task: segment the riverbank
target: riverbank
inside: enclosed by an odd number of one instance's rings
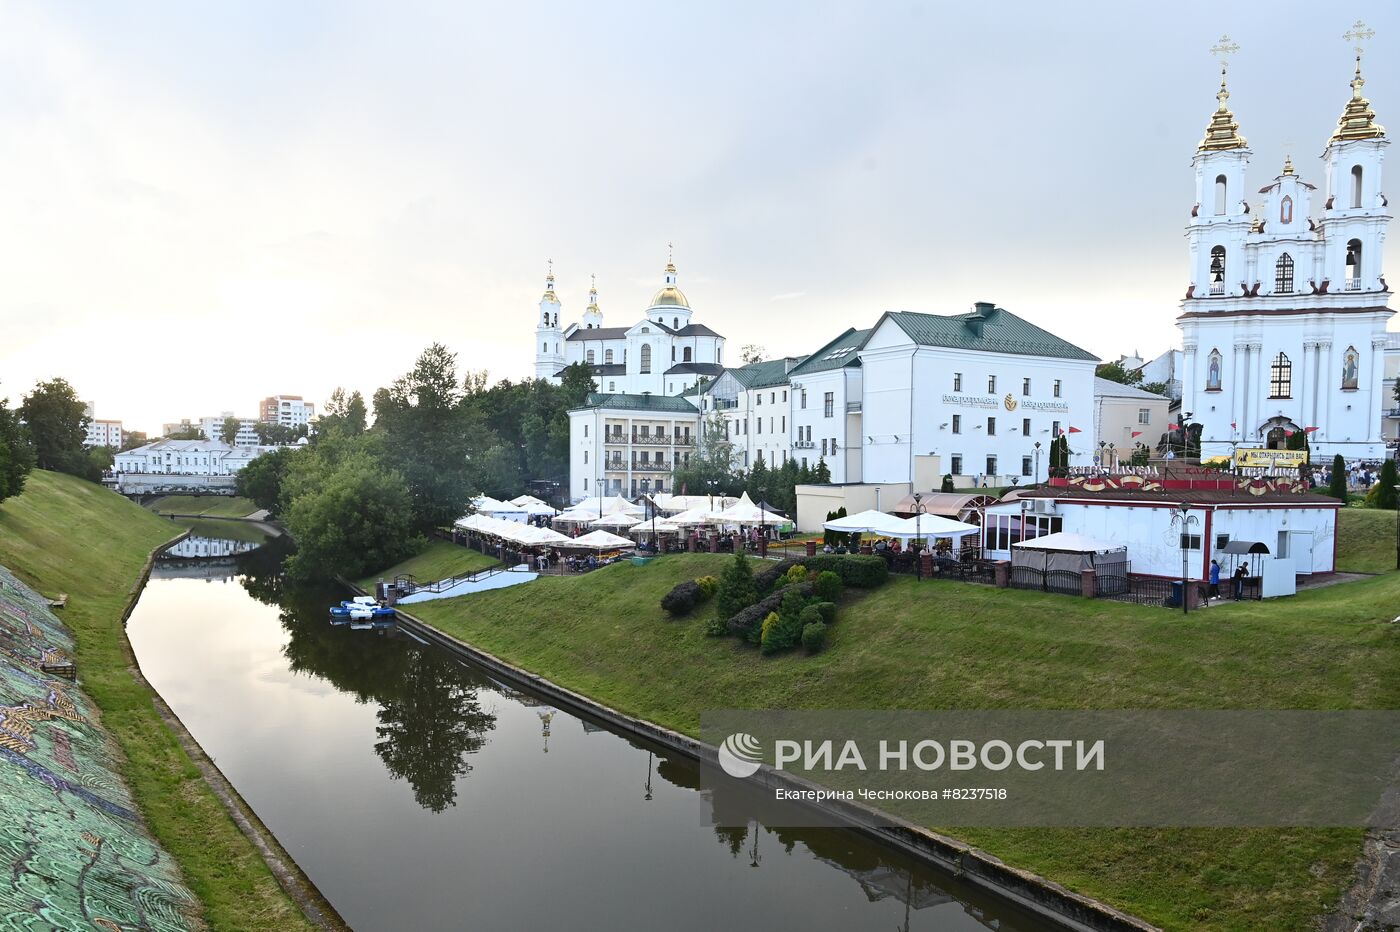
[[[23,494],[0,504],[0,561],[29,585],[51,597],[65,592],[70,598],[60,617],[76,639],[75,657],[82,687],[101,711],[101,723],[123,752],[119,771],[153,834],[176,861],[186,883],[201,901],[203,918],[212,929],[313,928],[284,892],[249,840],[241,833],[158,713],[149,691],[133,674],[133,662],[121,624],[136,596],[151,554],[184,530],[97,485],[66,476],[37,470],[30,475]]]
[[[357,585],[372,593],[378,580],[393,581],[397,575],[412,575],[421,583],[433,582],[450,577],[473,573],[499,563],[496,558],[448,541],[434,539],[428,543],[423,551],[397,564],[357,580]]]
[[[528,586],[414,606],[415,614],[449,634],[619,711],[695,736],[702,709],[717,708],[1400,708],[1400,633],[1387,624],[1400,597],[1400,574],[1314,591],[1280,603],[1232,605],[1183,617],[1166,610],[959,584],[898,579],[844,607],[824,654],[769,657],[703,634],[703,616],[674,622],[659,610],[659,598],[677,581],[719,571],[728,557],[679,554],[639,568],[625,563],[575,579],[544,578]],[[1363,839],[1360,830],[1201,829],[1007,830],[938,828],[1007,861],[1170,929],[1309,928],[1349,885]]]
[[[153,512],[166,516],[174,515],[178,516],[220,518],[242,518],[253,514],[259,510],[257,505],[249,499],[235,496],[224,496],[170,495],[151,500],[142,506]]]

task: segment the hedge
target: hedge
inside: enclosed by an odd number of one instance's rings
[[[805,557],[801,562],[806,566],[809,574],[819,574],[825,571],[835,572],[844,584],[856,588],[876,588],[884,583],[888,576],[888,566],[882,557],[871,555],[853,555],[819,554],[814,556]]]
[[[779,611],[787,592],[794,589],[804,597],[811,597],[812,585],[809,581],[797,585],[782,588],[737,613],[727,621],[727,627],[729,632],[755,643],[759,642],[761,635],[760,626],[768,614]]]
[[[695,606],[705,601],[707,597],[701,585],[692,579],[679,583],[662,598],[660,603],[663,610],[673,616],[682,616],[693,610]]]

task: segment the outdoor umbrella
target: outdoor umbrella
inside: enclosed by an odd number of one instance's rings
[[[615,528],[619,529],[631,527],[641,522],[642,519],[623,513],[611,513],[600,519],[595,519],[589,522],[591,527],[610,528]]]
[[[601,530],[597,530],[570,540],[564,546],[572,548],[578,548],[596,550],[609,550],[635,547],[634,542],[626,538]]]

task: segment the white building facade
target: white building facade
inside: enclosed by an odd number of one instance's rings
[[[231,476],[253,459],[276,447],[233,447],[220,441],[200,440],[174,440],[164,439],[115,455],[113,468],[115,473],[152,474],[189,476]]]
[[[88,424],[84,445],[88,447],[103,447],[120,448],[124,439],[124,434],[121,420],[105,420],[91,419]]]
[[[819,349],[789,371],[790,405],[792,428],[792,456],[811,469],[823,462],[827,465],[833,484],[862,482],[862,430],[863,372],[860,351],[871,330],[849,329]]]
[[[645,494],[680,492],[671,488],[672,469],[688,465],[700,435],[701,413],[688,398],[652,395],[610,394],[591,394],[584,406],[570,411],[570,459],[569,498],[575,502],[596,494],[621,495],[630,498]]]
[[[1171,403],[1170,398],[1131,386],[1096,377],[1094,381],[1095,412],[1094,417],[1094,435],[1097,439],[1100,464],[1114,466],[1128,461],[1138,444],[1144,444],[1154,456],[1162,435],[1167,432],[1169,424],[1168,410]]]
[[[258,419],[250,418],[237,418],[239,426],[234,442],[234,446],[258,446],[260,439],[257,432]],[[232,412],[224,412],[216,417],[204,417],[200,419],[199,426],[208,440],[222,440],[222,434],[225,420],[234,416]]]
[[[716,412],[723,416],[727,440],[734,446],[734,469],[746,470],[761,459],[770,468],[781,467],[792,454],[790,434],[790,391],[787,372],[801,360],[793,357],[759,362],[724,370],[720,376],[705,386],[700,395],[701,412],[707,420]]]
[[[535,336],[535,377],[557,383],[564,367],[581,363],[591,367],[599,394],[646,394],[676,396],[694,387],[703,379],[715,379],[723,370],[724,337],[694,320],[687,296],[677,286],[677,272],[673,263],[667,263],[662,287],[653,295],[642,319],[626,327],[605,327],[595,284],[589,291],[589,303],[578,323],[561,324],[562,305],[555,289],[555,280],[551,268],[539,306]]]
[[[314,403],[306,401],[302,396],[276,395],[263,399],[259,406],[259,419],[266,423],[273,423],[288,427],[309,426],[316,416]]]
[[[1251,153],[1226,102],[1229,96],[1223,76],[1216,110],[1194,157],[1196,195],[1187,234],[1192,274],[1178,321],[1183,341],[1183,407],[1191,422],[1202,424],[1202,456],[1229,454],[1236,446],[1282,448],[1292,433],[1309,433],[1315,462],[1340,454],[1349,459],[1376,459],[1385,453],[1379,413],[1388,407],[1381,395],[1389,293],[1383,269],[1383,245],[1390,218],[1381,172],[1388,139],[1363,95],[1359,55],[1350,98],[1323,154],[1324,189],[1313,203],[1316,188],[1297,174],[1290,159],[1260,192],[1265,198],[1257,210],[1247,199],[1246,173]]]
[[[992,304],[978,302],[970,313],[946,316],[905,312],[886,313],[873,327],[859,351],[862,373],[860,438],[861,482],[913,482],[919,458],[938,456],[942,472],[989,487],[1031,481],[1047,476],[1049,443],[1059,435],[1070,439],[1070,466],[1091,464],[1094,450],[1094,380],[1097,357]]]

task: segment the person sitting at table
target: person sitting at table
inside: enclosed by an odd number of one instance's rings
[[[873,549],[877,552],[882,553],[887,550],[889,545],[886,540],[880,539],[875,544]]]
[[[822,549],[824,554],[831,554],[835,552],[833,547],[830,542],[825,542]]]

